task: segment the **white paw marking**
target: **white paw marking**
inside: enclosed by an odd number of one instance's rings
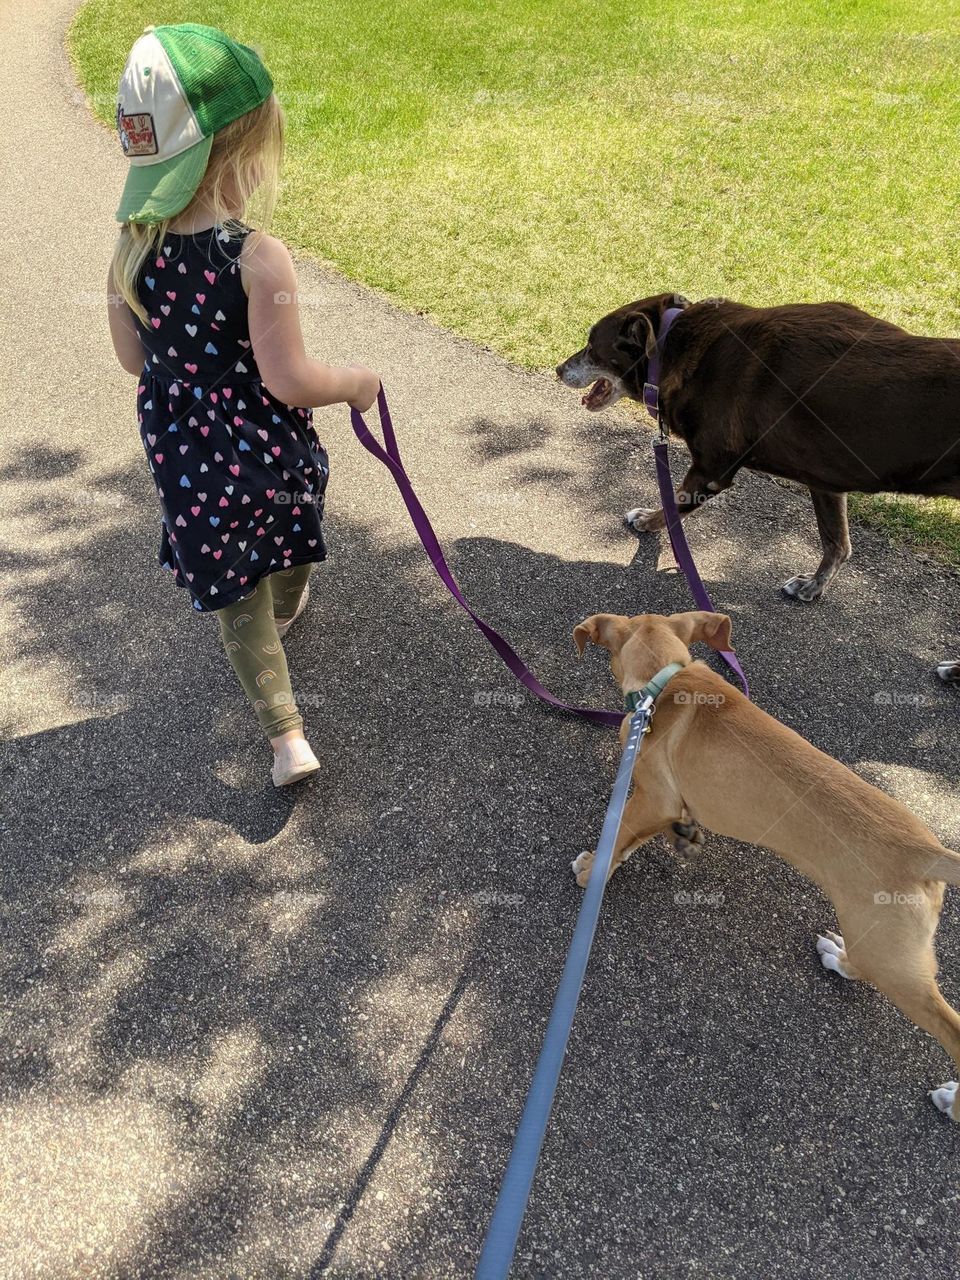
[[[811,602],[819,597],[823,591],[823,585],[813,576],[798,575],[785,582],[782,587],[782,591],[789,597],[806,602]]]
[[[637,532],[647,531],[647,522],[657,514],[656,509],[634,508],[627,511],[624,518],[626,524]]]
[[[853,979],[855,975],[847,963],[844,941],[841,935],[827,931],[824,935],[818,935],[816,946],[823,967],[838,974],[847,979]]]
[[[574,874],[578,875],[582,872],[588,870],[592,864],[593,859],[593,855],[592,851],[583,851],[571,862],[571,867]]]
[[[947,1081],[936,1089],[929,1091],[929,1096],[934,1105],[942,1112],[950,1114],[960,1086],[957,1081]]]

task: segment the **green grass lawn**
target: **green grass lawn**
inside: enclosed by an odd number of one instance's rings
[[[289,118],[289,151],[275,231],[289,243],[528,368],[549,367],[578,346],[593,318],[631,298],[663,290],[761,303],[842,298],[906,326],[933,334],[960,334],[960,284],[954,223],[960,180],[960,8],[954,0],[632,0],[629,4],[556,0],[338,0],[307,0],[291,6],[241,0],[192,4],[161,1],[148,15],[154,23],[201,20],[262,48]],[[117,0],[87,0],[71,30],[72,54],[98,115],[112,122],[114,94],[127,50],[143,27],[143,15]],[[960,563],[960,503],[865,499],[855,505],[860,516]]]

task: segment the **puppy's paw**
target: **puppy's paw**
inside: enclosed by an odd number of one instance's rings
[[[626,512],[624,518],[624,523],[636,533],[657,531],[663,528],[665,524],[662,510],[657,509],[633,508]]]
[[[859,976],[847,958],[843,936],[828,931],[823,935],[818,935],[816,946],[823,967],[838,974],[847,979],[854,979]]]
[[[783,593],[790,598],[799,600],[803,602],[811,602],[821,596],[824,590],[824,584],[814,575],[798,575],[785,582],[781,589]]]
[[[960,661],[946,661],[939,664],[936,668],[936,672],[939,678],[945,683],[955,686],[960,686]]]
[[[704,843],[704,837],[703,833],[695,821],[685,822],[676,821],[672,825],[672,841],[675,851],[679,854],[687,856],[697,853]]]
[[[957,1081],[947,1081],[936,1089],[928,1091],[928,1095],[935,1106],[942,1112],[946,1113],[951,1119],[960,1120],[960,1110],[955,1110],[960,1086]]]
[[[582,851],[571,864],[572,869],[578,884],[581,888],[586,887],[594,860],[595,855],[593,851]]]

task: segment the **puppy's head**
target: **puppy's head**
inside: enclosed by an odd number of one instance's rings
[[[585,407],[594,411],[610,406],[623,397],[641,401],[650,356],[654,350],[662,313],[670,307],[686,305],[686,300],[674,294],[662,294],[633,302],[610,313],[594,324],[589,333],[586,346],[557,366],[556,372],[559,379],[572,388],[579,389],[589,388],[582,401]]]
[[[675,661],[685,665],[691,661],[689,646],[696,642],[702,642],[717,650],[730,650],[731,620],[726,614],[696,611],[668,616],[652,614],[630,617],[608,614],[597,614],[586,619],[574,629],[573,640],[581,657],[587,644],[591,642],[610,651],[613,674],[622,688],[639,689],[663,667]]]

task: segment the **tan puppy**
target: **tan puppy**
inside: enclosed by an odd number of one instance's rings
[[[960,1069],[960,1017],[938,991],[933,940],[947,883],[960,885],[960,855],[946,848],[907,809],[758,708],[704,663],[690,659],[689,646],[699,640],[718,650],[730,649],[731,622],[725,615],[693,612],[669,616],[596,614],[577,626],[572,635],[581,656],[588,640],[609,650],[613,672],[625,694],[639,689],[663,667],[675,661],[684,665],[661,693],[637,766],[612,860],[612,871],[654,834],[671,835],[687,815],[714,832],[771,849],[822,887],[834,903],[842,935],[826,933],[816,943],[823,965],[847,978],[863,978],[882,992],[915,1023],[938,1039]],[[960,1121],[960,1090],[954,1079],[929,1094],[939,1109]],[[572,864],[579,885],[586,885],[594,855],[584,852]]]

